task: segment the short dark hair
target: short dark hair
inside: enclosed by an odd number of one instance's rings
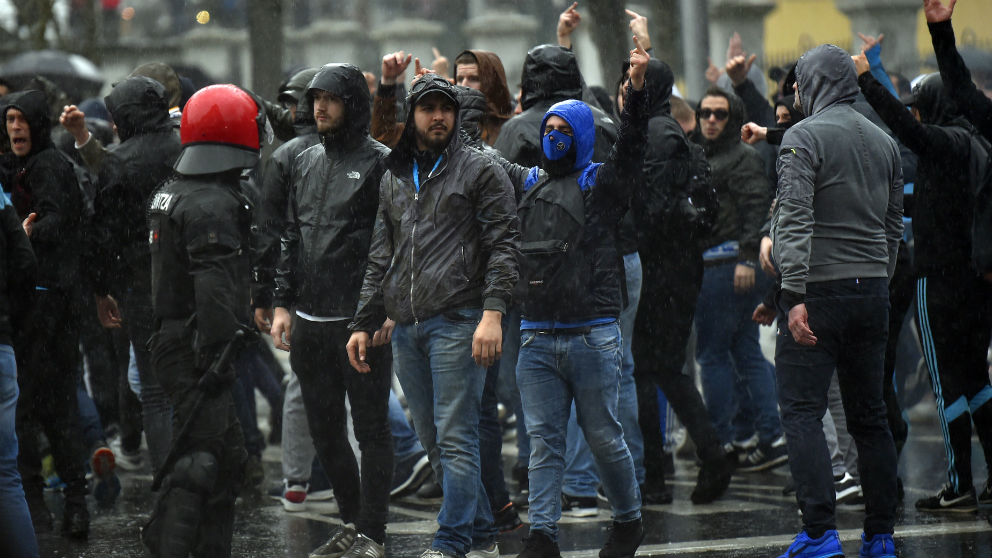
[[[476,56],[470,51],[464,51],[456,57],[454,63],[456,66],[460,64],[478,64],[478,60]]]

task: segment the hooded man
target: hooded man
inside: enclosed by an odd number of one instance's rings
[[[804,53],[796,67],[796,98],[806,118],[785,132],[777,164],[779,178],[776,203],[772,220],[773,253],[782,275],[782,289],[778,299],[780,331],[777,336],[776,361],[781,418],[804,527],[783,557],[823,557],[844,555],[836,529],[834,480],[822,426],[831,378],[836,371],[846,412],[848,428],[857,445],[866,512],[861,557],[894,557],[893,533],[896,507],[896,451],[886,418],[882,379],[888,323],[888,281],[894,271],[899,241],[902,235],[902,175],[896,142],[852,107],[859,91],[854,65],[847,53],[834,45],[822,45]]]
[[[992,504],[992,478],[987,481],[980,497],[976,498],[971,469],[972,421],[984,451],[986,462],[992,471],[992,394],[986,358],[992,327],[992,285],[982,279],[972,263],[972,229],[974,202],[979,179],[989,167],[989,144],[962,115],[945,89],[940,74],[928,74],[913,88],[915,119],[873,76],[858,56],[859,83],[865,96],[898,139],[918,155],[913,222],[918,320],[931,376],[948,459],[948,483],[937,495],[916,501],[917,509],[932,511],[973,511],[981,504]]]
[[[671,95],[674,76],[669,65],[652,58],[647,65],[645,81],[649,90],[647,147],[643,164],[643,187],[634,189],[632,207],[643,274],[638,313],[635,319],[632,346],[639,398],[643,401],[656,400],[656,386],[660,388],[695,442],[702,465],[691,498],[697,504],[708,503],[721,496],[729,485],[733,467],[710,420],[693,378],[683,373],[686,348],[691,331],[696,302],[703,276],[702,241],[689,187],[692,173],[692,148],[679,124],[671,114]],[[645,425],[645,493],[664,501],[670,497],[670,489],[665,487],[662,441],[656,428],[646,426],[659,424],[657,416],[651,416],[651,405],[641,406],[640,424]],[[621,83],[628,81],[626,66]]]
[[[391,382],[390,353],[384,346],[371,349],[367,358],[373,369],[365,375],[347,365],[348,320],[354,315],[378,205],[378,188],[389,149],[369,137],[370,97],[362,70],[350,64],[327,64],[317,71],[306,90],[307,103],[311,106],[320,143],[302,152],[292,162],[292,175],[288,183],[286,219],[282,225],[281,253],[276,275],[273,302],[275,309],[271,333],[278,349],[290,350],[290,364],[299,380],[313,445],[333,487],[343,524],[325,544],[309,555],[313,557],[383,558],[393,459],[392,439],[387,418],[387,405]],[[356,435],[361,446],[361,473],[347,437],[345,396],[351,403]]]
[[[465,146],[458,132],[458,103],[451,83],[429,73],[413,82],[407,104],[411,107],[401,139],[386,160],[387,171],[380,184],[379,205],[365,276],[348,344],[350,364],[363,374],[373,370],[366,360],[369,341],[387,315],[397,323],[391,337],[396,371],[407,397],[415,428],[439,480],[443,478],[444,499],[438,517],[439,528],[424,558],[462,557],[468,554],[486,558],[498,556],[492,513],[480,477],[478,421],[487,368],[500,356],[502,340],[501,320],[517,280],[517,248],[518,228],[512,188],[504,172],[486,155]]]
[[[482,50],[464,50],[455,59],[454,81],[458,85],[482,91],[486,101],[486,109],[479,121],[479,125],[482,141],[491,146],[496,142],[503,124],[513,116],[513,110],[503,65],[499,57],[494,53]]]
[[[624,302],[617,237],[643,157],[646,131],[644,73],[649,57],[635,39],[636,50],[631,51],[631,84],[627,90],[629,101],[622,115],[621,134],[606,163],[592,163],[596,133],[592,109],[580,100],[568,100],[552,105],[542,120],[542,163],[530,169],[509,163],[505,165],[521,196],[518,208],[521,220],[521,341],[516,373],[532,448],[529,467],[529,521],[532,528],[520,558],[552,558],[560,556],[557,525],[562,513],[562,483],[568,417],[574,401],[579,423],[600,472],[604,491],[613,508],[613,527],[601,551],[600,558],[632,558],[644,535],[640,515],[641,499],[633,463],[618,416],[619,382],[622,355],[619,319]]]
[[[182,148],[171,124],[165,89],[157,80],[140,76],[126,79],[115,86],[105,101],[117,127],[122,144],[109,150],[100,169],[95,207],[92,277],[101,321],[106,327],[120,327],[122,320],[115,300],[109,295],[123,296],[124,324],[133,347],[141,381],[142,422],[146,433],[153,470],[158,470],[163,464],[172,440],[172,407],[152,369],[147,345],[154,329],[151,297],[151,271],[146,212],[151,195],[161,183],[173,175],[173,165]]]
[[[763,274],[757,274],[758,249],[771,200],[771,192],[760,155],[754,148],[741,142],[740,130],[744,119],[744,104],[736,95],[715,87],[707,91],[697,107],[698,126],[691,138],[704,147],[711,170],[711,183],[718,195],[719,209],[713,229],[703,242],[704,275],[696,306],[695,320],[698,336],[695,356],[700,365],[704,396],[709,414],[723,445],[735,443],[744,471],[758,471],[780,465],[787,460],[776,403],[773,371],[760,351],[758,325],[751,318],[754,309],[761,301],[766,287]],[[736,429],[735,414],[749,402],[751,423],[744,432]],[[737,384],[745,386],[750,398],[738,397]],[[758,437],[757,447],[751,447],[746,443],[755,433]]]
[[[525,59],[521,80],[522,86],[521,103],[524,112],[506,121],[494,146],[509,161],[527,167],[538,165],[542,160],[542,148],[538,139],[543,132],[540,128],[545,114],[552,105],[563,100],[583,98],[584,85],[575,55],[572,51],[556,45],[538,45],[529,51]],[[592,107],[596,133],[593,160],[605,161],[617,136],[616,124],[608,115],[598,108]]]
[[[38,262],[37,285],[33,304],[14,341],[18,361],[20,390],[17,423],[21,452],[20,465],[26,496],[34,517],[50,524],[42,496],[41,459],[35,444],[37,427],[43,428],[51,444],[52,453],[61,478],[66,483],[62,533],[78,538],[87,538],[89,530],[89,517],[85,503],[86,483],[83,467],[85,452],[80,435],[76,396],[79,327],[71,309],[77,300],[80,281],[80,234],[83,229],[82,196],[71,162],[52,144],[49,107],[42,91],[28,90],[6,96],[2,112],[10,142],[10,161],[14,169],[12,183],[4,185],[29,237]]]

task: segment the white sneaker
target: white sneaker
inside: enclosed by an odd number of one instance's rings
[[[469,552],[466,556],[466,558],[498,558],[500,554],[498,546],[496,542],[493,542],[489,548],[483,549],[475,549]]]

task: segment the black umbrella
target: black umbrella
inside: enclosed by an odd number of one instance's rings
[[[94,95],[98,93],[104,81],[103,75],[99,68],[86,58],[79,55],[55,50],[41,50],[27,52],[16,56],[0,68],[0,76],[17,90],[37,75],[44,76],[56,84],[74,100]]]

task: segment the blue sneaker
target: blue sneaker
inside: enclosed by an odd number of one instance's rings
[[[862,543],[859,554],[860,558],[896,558],[897,556],[893,539],[892,534],[876,534],[870,539],[866,539],[864,532],[861,537]]]
[[[828,530],[818,539],[810,539],[805,531],[801,531],[796,537],[794,541],[783,555],[778,558],[828,558],[843,557],[844,555],[839,539],[839,533],[835,530]]]

